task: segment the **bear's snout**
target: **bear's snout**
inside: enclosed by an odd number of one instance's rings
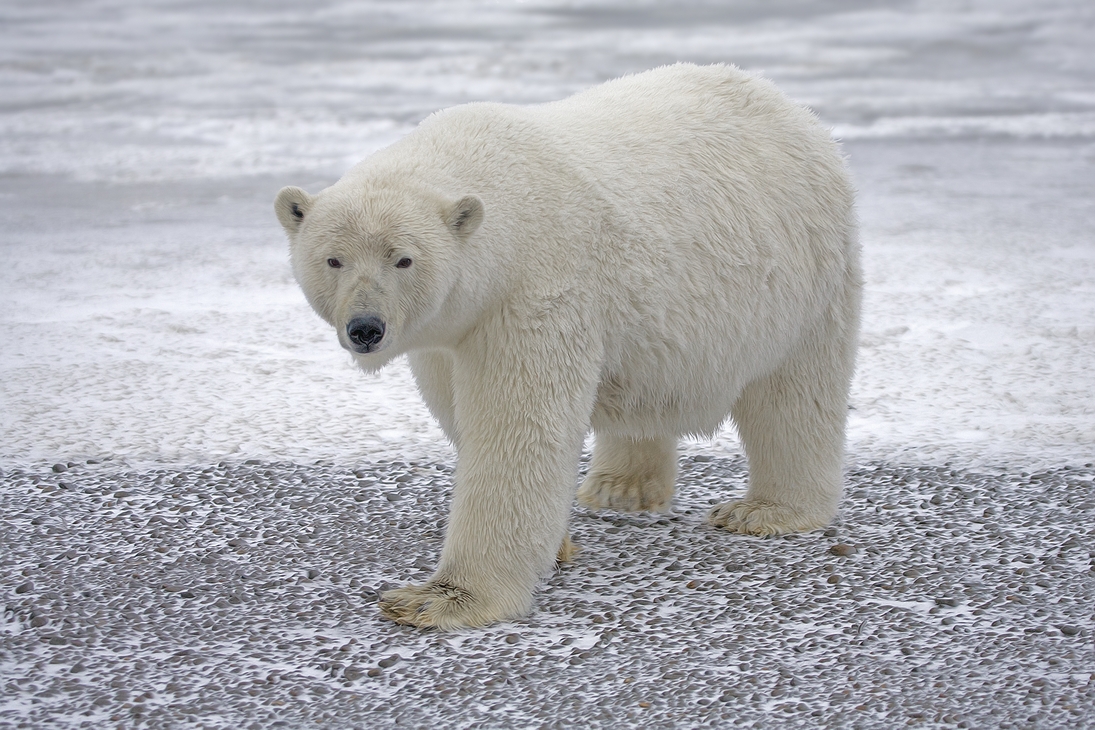
[[[356,317],[349,322],[346,329],[347,336],[352,345],[355,352],[363,354],[373,351],[383,338],[385,331],[385,322],[378,317],[372,316]]]

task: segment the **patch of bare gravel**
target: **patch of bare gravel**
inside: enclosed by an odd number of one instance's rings
[[[1092,468],[976,473],[949,468],[862,466],[851,471],[839,523],[826,531],[763,541],[717,531],[702,522],[708,505],[744,491],[744,462],[694,457],[683,459],[676,513],[670,516],[595,513],[575,507],[570,529],[581,550],[573,563],[546,581],[530,619],[444,635],[382,621],[374,605],[380,589],[427,575],[440,550],[453,471],[448,464],[390,463],[351,466],[253,463],[133,471],[106,463],[3,469],[0,481],[0,725],[15,727],[392,727],[681,727],[736,723],[759,727],[1079,727],[1095,723],[1095,493]]]

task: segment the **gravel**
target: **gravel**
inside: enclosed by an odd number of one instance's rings
[[[832,529],[767,540],[728,534],[703,524],[708,506],[745,489],[742,459],[683,458],[676,509],[672,515],[598,513],[575,507],[570,530],[581,549],[574,561],[545,581],[533,616],[477,630],[437,634],[381,620],[375,599],[386,587],[426,577],[440,550],[452,480],[451,464],[415,463],[344,464],[240,463],[139,470],[103,463],[4,469],[0,475],[0,593],[4,608],[0,632],[0,725],[12,727],[333,727],[675,727],[733,723],[758,727],[1080,727],[1095,723],[1095,649],[1091,608],[1095,599],[1095,467],[1027,472],[859,464],[850,471],[841,515]]]

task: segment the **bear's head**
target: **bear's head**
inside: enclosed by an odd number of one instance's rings
[[[476,231],[483,219],[483,204],[472,194],[455,200],[431,191],[412,191],[376,186],[364,193],[362,184],[344,180],[314,196],[297,187],[282,188],[275,201],[276,215],[289,236],[292,269],[312,308],[336,330],[340,344],[352,353],[360,368],[374,372],[396,356],[419,347],[435,346],[450,336],[453,323],[445,321],[446,304],[457,292],[462,244]]]

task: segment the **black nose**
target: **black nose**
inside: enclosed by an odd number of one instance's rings
[[[385,331],[385,323],[377,317],[371,316],[354,318],[347,324],[347,335],[357,352],[366,353],[372,350],[383,338]]]

